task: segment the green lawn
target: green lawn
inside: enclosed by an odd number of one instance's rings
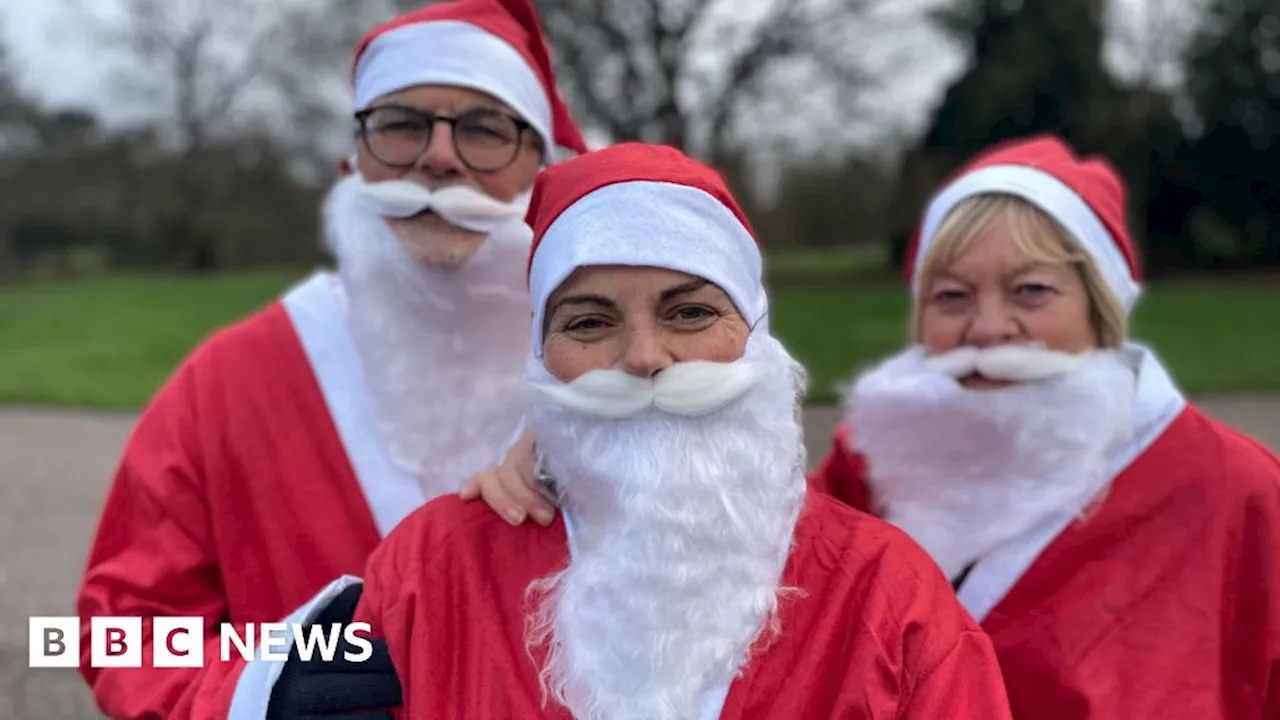
[[[188,351],[213,329],[266,304],[301,273],[274,272],[245,273],[211,277],[137,276],[58,282],[50,281],[0,288],[0,403],[32,403],[124,408],[141,406]]]
[[[140,407],[193,345],[214,329],[262,306],[305,272],[301,271],[266,271],[209,277],[137,276],[61,282],[39,282],[0,289],[0,403],[29,403],[131,408]],[[1134,334],[1155,346],[1185,389],[1192,393],[1280,390],[1280,283],[1243,285],[1206,282],[1182,282],[1150,287],[1136,319]],[[773,329],[811,370],[813,401],[832,400],[838,384],[855,369],[900,346],[905,334],[906,296],[898,284],[862,281],[800,290],[789,284],[774,291]]]

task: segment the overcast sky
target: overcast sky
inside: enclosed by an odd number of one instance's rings
[[[6,43],[18,66],[23,88],[58,106],[65,103],[81,104],[90,94],[100,76],[94,69],[93,60],[83,36],[69,22],[71,15],[62,4],[62,0],[4,0],[0,5],[0,12]]]
[[[73,10],[77,0],[0,0],[0,20],[7,45],[16,63],[22,87],[48,105],[55,107],[88,105],[110,121],[130,116],[130,108],[108,93],[105,70],[111,63],[94,50]],[[913,76],[895,84],[895,120],[917,128],[929,114],[947,84],[962,68],[962,57],[943,46],[930,43],[934,55],[913,72]],[[1115,0],[1117,7],[1111,15],[1132,18],[1148,3],[1159,3],[1162,8],[1172,6],[1176,0]],[[1113,67],[1123,66],[1125,49],[1117,37],[1112,39],[1107,58]],[[110,12],[115,0],[90,0],[98,12]],[[924,4],[933,0],[913,0]]]
[[[22,87],[53,107],[89,105],[110,120],[119,118],[124,109],[105,92],[106,69],[110,64],[97,55],[81,24],[76,22],[73,0],[0,0],[0,18],[7,46],[17,66]],[[925,78],[906,92],[913,105],[927,100],[944,78]],[[942,72],[954,71],[959,58],[945,57],[932,66]],[[100,11],[112,5],[114,0],[94,0],[94,4]]]

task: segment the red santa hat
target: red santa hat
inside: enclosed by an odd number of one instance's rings
[[[945,185],[929,203],[917,235],[907,253],[905,266],[913,291],[917,292],[924,259],[939,227],[954,208],[968,197],[992,193],[1010,194],[1028,201],[1059,222],[1091,256],[1107,284],[1128,312],[1132,310],[1141,292],[1138,254],[1127,230],[1126,215],[1127,192],[1121,176],[1104,158],[1079,156],[1062,140],[1054,136],[1040,135],[998,145],[980,154]]]
[[[666,268],[703,278],[723,289],[749,324],[766,332],[767,299],[762,280],[762,258],[748,220],[717,173],[671,147],[626,142],[584,155],[543,172],[535,181],[526,222],[534,232],[528,271],[533,321],[533,349],[541,357],[543,315],[549,297],[577,267],[601,265],[624,265]]]
[[[436,3],[394,19],[369,31],[358,44],[352,68],[356,111],[368,108],[377,97],[416,85],[427,84],[458,86],[486,93],[507,104],[539,133],[547,150],[548,164],[567,151],[575,155],[587,152],[586,143],[558,91],[544,34],[531,0],[459,0],[455,2]]]

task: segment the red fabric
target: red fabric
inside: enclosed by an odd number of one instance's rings
[[[534,234],[528,265],[532,267],[533,257],[544,234],[560,215],[579,200],[602,187],[625,182],[664,182],[683,185],[705,191],[728,208],[753,238],[755,234],[747,218],[718,173],[672,147],[640,143],[621,143],[570,160],[543,171],[535,180],[526,219]]]
[[[896,530],[817,494],[811,497],[797,529],[795,547],[782,583],[805,591],[784,603],[781,618],[783,637],[754,659],[730,689],[721,718],[967,719],[997,720],[1008,717],[1007,703],[988,640],[958,605],[947,583],[925,555]],[[569,560],[564,524],[510,526],[485,506],[444,496],[419,509],[397,527],[371,559],[357,619],[372,623],[374,634],[385,638],[404,687],[404,718],[569,718],[562,708],[543,710],[537,672],[546,655],[539,647],[534,665],[524,647],[525,590],[533,580],[553,574]]]
[[[276,305],[210,338],[185,361],[145,411],[131,437],[107,498],[77,601],[77,613],[82,619],[82,672],[103,712],[113,718],[225,718],[243,662],[219,663],[218,624],[280,621],[341,574],[359,575],[380,538],[296,334],[282,306]],[[137,616],[204,616],[210,633],[203,669],[151,669],[151,623],[144,619],[143,669],[90,669],[89,617],[96,615]]]
[[[531,0],[460,0],[456,2],[435,3],[402,15],[368,31],[357,45],[352,64],[352,73],[364,52],[377,37],[389,31],[413,24],[446,21],[458,21],[468,23],[491,33],[511,45],[524,59],[540,80],[552,108],[552,131],[555,142],[580,154],[588,153],[588,148],[578,126],[559,92],[545,34]]]
[[[808,477],[810,488],[817,492],[830,495],[844,504],[864,512],[874,512],[866,476],[867,470],[865,457],[851,450],[850,433],[847,423],[841,422],[835,430],[831,448]]]
[[[1118,718],[1160,718],[1164,720],[1273,720],[1280,717],[1280,459],[1259,444],[1189,407],[1113,484],[1103,503],[1083,522],[1067,530],[1048,547],[982,623],[999,653],[1015,717],[1030,720],[1112,720]],[[811,485],[845,497],[866,497],[865,468],[828,456],[810,479]],[[831,454],[849,453],[838,446]]]
[[[998,165],[1017,165],[1035,168],[1050,174],[1074,190],[1093,210],[1116,243],[1128,264],[1134,280],[1142,280],[1139,255],[1129,232],[1127,220],[1127,189],[1119,172],[1103,157],[1077,155],[1067,143],[1057,136],[1043,134],[997,144],[979,154],[944,183],[944,187],[960,177],[981,169]],[[921,229],[918,225],[904,257],[904,270],[908,284],[912,281],[916,255],[919,250]]]

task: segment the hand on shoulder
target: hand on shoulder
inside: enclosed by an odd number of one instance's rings
[[[459,496],[464,500],[483,499],[488,506],[513,525],[520,525],[529,517],[540,525],[547,526],[555,519],[556,507],[547,489],[537,481],[535,469],[535,443],[532,434],[526,430],[515,444],[508,450],[502,464],[487,469],[469,478],[463,486]]]

